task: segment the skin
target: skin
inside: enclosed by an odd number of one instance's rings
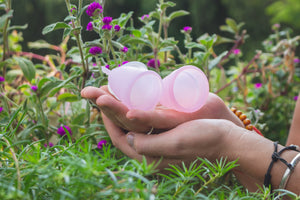
[[[104,124],[111,138],[113,144],[128,156],[134,159],[141,160],[144,155],[148,162],[158,162],[157,168],[162,170],[170,164],[180,164],[183,160],[186,164],[194,161],[197,157],[206,158],[212,162],[225,156],[230,161],[235,161],[237,158],[239,166],[233,170],[241,183],[245,185],[250,191],[255,191],[263,185],[264,177],[271,161],[271,156],[274,150],[273,141],[267,139],[251,131],[246,130],[241,122],[228,108],[220,98],[213,94],[210,94],[207,103],[199,110],[193,113],[182,113],[166,109],[159,106],[153,111],[146,112],[135,110],[128,110],[121,102],[117,100],[108,92],[107,87],[98,88],[88,87],[81,91],[82,96],[95,102],[101,110]],[[293,122],[287,144],[293,143],[299,145],[300,141],[300,119],[300,104],[298,100],[294,114]],[[272,178],[271,183],[274,189],[278,188],[281,179],[287,167],[281,162],[276,162],[271,171]],[[300,164],[298,164],[289,179],[286,189],[298,194],[300,190],[300,185],[297,183],[300,178]],[[289,162],[297,155],[297,151],[286,151],[280,156]],[[150,130],[152,126],[160,133],[151,135],[143,134]],[[278,150],[284,148],[281,144]]]

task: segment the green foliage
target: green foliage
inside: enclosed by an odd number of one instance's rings
[[[255,52],[244,52],[239,49],[247,45],[246,41],[249,37],[245,28],[246,24],[242,22],[237,22],[232,18],[227,18],[220,29],[227,37],[217,34],[198,34],[194,27],[189,32],[180,27],[175,30],[183,37],[182,48],[178,39],[170,35],[170,28],[178,19],[190,13],[183,10],[175,10],[176,4],[170,1],[166,2],[160,0],[154,8],[144,18],[138,17],[141,27],[134,24],[135,17],[134,12],[121,13],[110,22],[111,27],[107,28],[102,20],[106,15],[102,12],[95,16],[86,16],[85,12],[88,5],[84,5],[82,0],[76,1],[76,5],[66,0],[67,13],[63,20],[56,19],[39,32],[48,35],[56,34],[58,30],[63,30],[60,44],[56,45],[39,39],[28,44],[29,49],[39,51],[47,49],[50,53],[46,54],[29,52],[23,50],[21,33],[16,31],[28,26],[15,26],[10,23],[14,14],[9,0],[2,0],[0,6],[7,11],[0,18],[1,37],[0,56],[0,69],[5,81],[0,83],[0,105],[3,109],[0,113],[0,199],[196,199],[265,199],[274,197],[268,189],[263,188],[260,193],[250,193],[238,184],[231,172],[237,163],[221,159],[213,163],[200,158],[190,164],[184,163],[179,166],[168,166],[169,175],[156,174],[155,168],[157,163],[147,163],[145,158],[141,163],[123,156],[111,143],[104,126],[98,109],[94,104],[81,98],[80,92],[83,87],[90,86],[98,87],[107,83],[107,77],[100,68],[107,65],[111,69],[119,66],[125,61],[138,61],[146,63],[151,59],[159,60],[161,64],[149,69],[157,71],[163,77],[185,64],[195,65],[204,71],[210,81],[210,91],[219,95],[227,104],[235,106],[242,110],[247,111],[253,122],[267,137],[284,143],[290,122],[293,108],[295,103],[293,99],[299,92],[300,72],[298,58],[295,53],[300,36],[293,36],[291,31],[276,26],[267,39],[262,42],[263,48]],[[97,37],[85,39],[81,36],[87,32],[83,17],[88,17],[94,28],[90,31]],[[101,48],[102,52],[89,52],[92,47]],[[254,58],[248,59],[242,56],[247,53],[254,54]],[[109,143],[103,146],[97,146],[98,142],[104,140]],[[226,43],[223,51],[215,50]],[[120,26],[120,30],[115,29],[116,24]],[[62,130],[66,135],[61,135]]]
[[[296,28],[300,28],[300,23],[295,19],[299,19],[300,15],[300,5],[299,1],[295,0],[287,0],[283,1],[281,0],[277,0],[266,8],[267,12],[267,13],[272,16],[272,23],[283,23],[287,24]]]

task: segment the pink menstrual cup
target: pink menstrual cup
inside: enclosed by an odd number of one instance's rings
[[[162,90],[162,80],[160,76],[155,72],[147,69],[147,68],[143,63],[137,62],[130,62],[123,65],[110,70],[102,66],[102,71],[108,75],[108,85],[110,92],[130,109],[150,110],[155,108],[161,96]]]
[[[189,66],[184,66],[174,71],[166,77],[164,78],[162,83],[163,87],[162,96],[160,102],[163,106],[182,112],[192,112],[196,111],[202,107],[205,103],[207,99],[209,92],[209,86],[207,78],[205,74],[198,68],[194,66],[188,65]]]

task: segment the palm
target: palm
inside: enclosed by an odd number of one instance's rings
[[[128,110],[128,108],[118,100],[113,97],[108,91],[107,86],[104,86],[100,88],[89,87],[84,89],[82,93],[83,97],[94,100],[104,114],[109,118],[117,125],[122,128],[130,131],[139,132],[147,132],[153,127],[157,129],[162,129],[166,130],[174,128],[180,124],[191,120],[208,118],[209,119],[215,119],[230,118],[230,112],[221,99],[217,96],[211,93],[209,95],[208,99],[206,103],[202,108],[195,112],[191,113],[184,113],[169,109],[159,105],[153,110],[149,111],[135,110]]]

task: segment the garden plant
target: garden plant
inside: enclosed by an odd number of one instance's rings
[[[146,158],[141,162],[128,158],[112,145],[101,119],[100,111],[95,104],[82,98],[79,92],[86,86],[100,87],[107,84],[107,76],[102,72],[101,67],[112,69],[131,61],[140,61],[164,77],[183,65],[193,65],[201,69],[207,76],[210,86],[210,92],[216,93],[230,106],[234,106],[245,112],[254,124],[266,137],[284,143],[286,139],[297,95],[300,90],[300,60],[296,55],[300,35],[294,35],[291,29],[274,24],[268,38],[261,42],[263,48],[253,52],[253,58],[245,59],[240,49],[247,46],[248,33],[243,24],[228,17],[220,28],[225,36],[214,34],[203,34],[194,39],[191,35],[193,28],[188,25],[177,29],[184,37],[183,42],[169,36],[168,29],[172,21],[190,13],[184,10],[168,11],[177,7],[172,1],[159,0],[153,11],[135,18],[133,12],[123,13],[117,18],[112,18],[105,9],[105,0],[93,1],[73,0],[64,0],[68,14],[65,18],[43,28],[42,34],[50,34],[54,31],[62,31],[61,44],[55,45],[39,40],[28,43],[28,48],[35,50],[48,50],[46,55],[23,51],[22,42],[22,30],[27,29],[27,25],[17,25],[10,23],[14,15],[11,0],[0,0],[1,17],[0,22],[0,161],[0,199],[265,199],[280,198],[286,194],[298,200],[297,194],[284,191],[277,197],[267,188],[262,188],[256,193],[251,193],[238,183],[230,170],[237,166],[236,162],[227,162],[225,158],[212,163],[203,158],[199,158],[189,165],[170,165],[167,174],[162,174],[156,171],[154,163],[147,163]],[[84,31],[94,33],[93,39],[84,41],[81,36]],[[85,24],[81,21],[84,14],[91,20]],[[143,25],[136,26],[136,21]]]

